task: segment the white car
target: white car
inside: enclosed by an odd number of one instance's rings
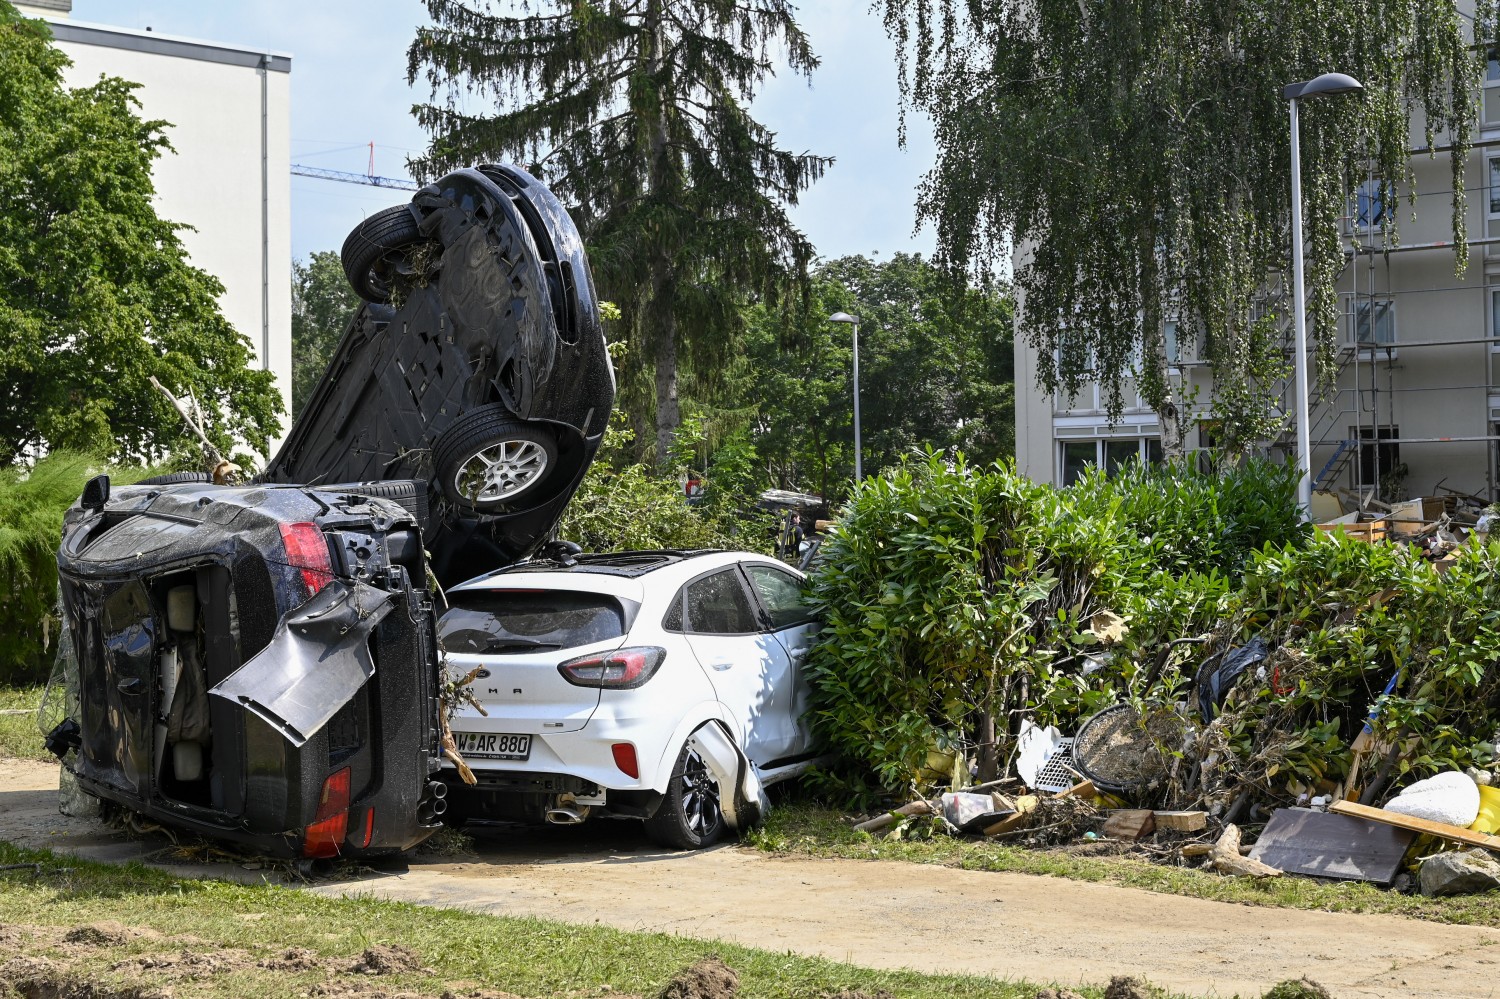
[[[754,825],[765,808],[764,786],[803,772],[815,761],[803,664],[817,626],[802,598],[804,576],[776,560],[752,553],[715,551],[648,551],[571,557],[526,563],[471,580],[451,590],[438,632],[450,677],[475,673],[469,689],[484,711],[462,706],[450,721],[460,753],[478,780],[473,787],[462,782],[450,763],[443,770],[450,821],[542,821],[571,824],[597,814],[643,819],[650,837],[666,846],[689,849],[711,844],[727,830]]]

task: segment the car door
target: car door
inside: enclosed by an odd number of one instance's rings
[[[783,645],[763,626],[756,603],[739,568],[733,565],[694,578],[682,590],[682,628],[685,638],[713,684],[717,696],[736,723],[741,744],[752,763],[762,767],[789,754],[797,736],[792,716],[791,663]]]
[[[788,712],[795,728],[788,755],[797,757],[813,750],[810,709],[811,693],[805,667],[806,658],[819,627],[803,597],[804,582],[799,576],[774,565],[750,562],[743,566],[761,606],[763,620],[788,657],[787,690],[791,693]]]

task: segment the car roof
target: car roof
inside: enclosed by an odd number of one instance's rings
[[[450,591],[471,591],[485,589],[539,589],[552,588],[593,591],[623,595],[644,594],[645,577],[661,572],[683,581],[700,573],[739,562],[757,562],[780,567],[800,577],[796,570],[775,559],[753,552],[712,549],[696,550],[652,550],[578,555],[566,560],[536,559],[503,568],[467,581]]]

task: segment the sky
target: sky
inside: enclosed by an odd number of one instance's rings
[[[291,162],[364,174],[373,140],[376,175],[408,177],[405,161],[425,148],[427,138],[410,114],[411,106],[429,95],[406,84],[406,49],[426,14],[418,0],[268,0],[210,3],[199,0],[75,0],[71,18],[291,54]],[[784,69],[766,84],[754,103],[754,115],[777,135],[781,148],[835,157],[835,164],[790,213],[824,259],[861,253],[884,259],[896,252],[932,253],[931,229],[913,235],[915,190],[934,158],[930,125],[919,115],[908,115],[907,148],[898,146],[898,109],[894,50],[868,0],[811,0],[798,5],[798,20],[822,62],[809,81]],[[405,199],[399,191],[292,176],[292,254],[299,259],[319,250],[338,250],[349,230],[368,214]]]

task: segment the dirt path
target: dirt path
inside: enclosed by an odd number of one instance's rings
[[[787,950],[875,967],[975,973],[1066,984],[1101,983],[1116,974],[1138,974],[1173,990],[1203,995],[1255,997],[1278,980],[1304,974],[1325,984],[1336,997],[1500,998],[1500,930],[1440,925],[1388,916],[1336,914],[1241,906],[1042,877],[965,871],[897,863],[775,858],[731,846],[695,854],[664,854],[645,845],[628,823],[599,823],[495,837],[482,843],[475,858],[420,861],[406,871],[308,889],[323,894],[367,894],[415,903],[728,940],[772,950]],[[160,838],[124,839],[95,824],[66,819],[55,812],[55,767],[0,759],[0,839],[102,859],[147,859],[184,873],[259,879],[233,864],[191,865],[170,862]]]

